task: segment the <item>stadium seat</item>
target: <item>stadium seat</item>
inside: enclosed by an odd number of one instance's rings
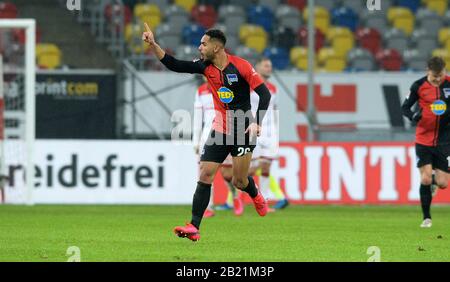
[[[144,2],[150,3],[159,7],[160,11],[165,11],[171,4],[171,0],[154,0],[148,1],[148,0]]]
[[[260,56],[258,52],[255,50],[246,46],[240,45],[242,46],[237,47],[235,51],[235,55],[239,56],[245,59],[251,63],[253,65],[255,64]]]
[[[234,0],[227,0],[226,2],[230,5],[234,5],[242,7],[245,10],[249,9],[252,5],[253,7],[255,3],[254,1],[250,1]]]
[[[429,57],[429,54],[426,54],[421,51],[417,49],[413,49],[411,50],[407,50],[403,52],[403,59],[407,69],[413,71],[425,71],[427,66],[427,61]],[[430,50],[426,53],[431,53]]]
[[[450,26],[450,10],[447,10],[447,13],[446,11],[443,17],[444,23],[444,25],[449,26]]]
[[[444,49],[441,48],[433,50],[432,55],[433,56],[438,56],[443,58],[446,63],[447,66],[450,66],[450,50],[448,49]]]
[[[327,40],[331,43],[331,47],[339,53],[343,55],[347,55],[348,51],[352,49],[354,46],[354,36],[353,32],[349,29],[345,27],[331,27],[328,31],[327,36],[326,34]]]
[[[116,4],[109,4],[105,6],[105,8],[104,13],[107,20],[107,21],[111,23],[116,24],[116,29],[118,32],[118,27],[121,13],[123,13],[123,19],[124,25],[128,24],[131,22],[132,18],[132,12],[130,8],[128,6]]]
[[[192,8],[191,15],[192,19],[200,25],[206,29],[208,29],[215,25],[217,21],[218,16],[213,6],[205,5],[197,5]]]
[[[60,66],[61,64],[61,58],[62,56],[61,51],[57,45],[51,44],[45,43],[47,44],[40,43],[36,45],[36,51],[37,65],[42,68],[49,69],[54,69]]]
[[[263,55],[271,59],[274,68],[279,70],[283,70],[287,68],[289,65],[289,55],[287,49],[283,48],[271,47],[272,48],[268,48],[263,51]]]
[[[12,36],[14,41],[20,43],[18,44],[24,45],[25,43],[26,37],[26,33],[25,29],[13,29],[12,32]],[[39,26],[36,26],[36,33],[35,35],[36,43],[40,43],[42,34],[41,29]]]
[[[158,37],[158,42],[160,46],[164,49],[164,48],[168,49],[175,50],[177,46],[181,44],[181,38],[178,31],[173,28],[172,27],[169,23],[164,23],[160,25],[156,28],[155,35],[157,39]]]
[[[141,23],[137,22],[139,23],[131,23],[126,25],[125,30],[125,39],[127,43],[128,47],[131,52],[131,53],[138,54],[145,53],[149,47],[149,45],[142,41],[142,33],[144,29]]]
[[[290,60],[291,62],[297,69],[305,71],[308,69],[308,59],[307,48],[298,46],[293,48],[292,48],[290,52]],[[315,57],[314,67],[316,70],[317,66],[317,57]]]
[[[414,30],[414,31],[411,37],[411,41],[412,43],[415,47],[421,54],[425,54],[428,56],[431,52],[433,50],[437,48],[438,46],[438,42],[437,37],[435,34],[428,32],[428,30],[421,28]]]
[[[267,37],[267,33],[266,32],[261,26],[249,24],[245,24],[241,26],[239,30],[239,37],[242,42],[245,41],[246,38],[251,35],[255,36],[256,35]]]
[[[227,30],[227,34],[237,35],[241,26],[247,23],[247,17],[245,11],[242,7],[233,5],[226,5],[224,6],[220,6],[219,9],[219,20],[226,26]]]
[[[181,7],[188,13],[190,13],[193,7],[197,4],[197,0],[174,0],[174,4],[175,4]]]
[[[363,0],[342,0],[342,6],[345,7],[352,9],[358,16],[362,11],[367,10],[367,6],[366,5],[367,1]],[[382,2],[382,3],[386,1],[384,0],[380,1]]]
[[[371,28],[360,28],[355,32],[357,43],[358,41],[359,46],[370,51],[372,55],[375,55],[382,46],[382,42],[380,33],[375,29]]]
[[[318,59],[319,67],[320,65],[322,71],[331,72],[337,72],[341,71],[345,69],[346,65],[345,57],[340,54],[338,54],[333,48],[327,47],[323,47],[325,48],[320,49],[318,53]]]
[[[292,48],[296,43],[296,35],[292,29],[288,27],[280,26],[273,32],[273,45],[284,48],[288,50]]]
[[[395,28],[391,28],[390,30],[385,33],[383,37],[384,37],[385,47],[389,49],[404,50],[408,48],[409,44],[409,40],[408,38],[402,30]]]
[[[259,53],[261,53],[266,47],[268,42],[267,37],[267,36],[254,35],[250,35],[244,39],[244,45],[250,48],[254,49]]]
[[[330,16],[329,11],[322,7],[316,6],[314,11],[315,27],[319,29],[322,33],[326,34],[330,25]],[[308,8],[303,9],[303,19],[305,23],[307,22],[308,18]]]
[[[362,26],[375,29],[381,34],[382,34],[388,30],[389,28],[385,14],[386,13],[378,13],[375,11],[364,11],[362,15],[361,19],[363,22]]]
[[[425,29],[430,33],[437,35],[439,31],[443,26],[443,21],[441,17],[435,12],[431,10],[424,8],[420,8],[416,13],[416,19],[417,25],[421,28]]]
[[[276,9],[275,14],[275,16],[279,26],[283,26],[291,28],[294,32],[297,32],[302,24],[301,15],[299,11],[287,5],[281,5]]]
[[[357,14],[350,8],[344,7],[339,7],[341,8],[337,8],[333,9],[331,14],[332,16],[332,24],[336,26],[343,26],[355,31],[358,25],[358,23],[359,19]]]
[[[379,51],[376,55],[376,60],[379,65],[381,69],[389,71],[399,71],[402,69],[403,61],[401,54],[398,51],[394,49],[384,49]]]
[[[189,24],[184,27],[182,32],[183,42],[184,44],[189,45],[199,46],[200,44],[201,39],[205,33],[206,32],[205,28],[197,24]]]
[[[434,11],[441,16],[443,16],[446,12],[448,8],[448,1],[446,0],[426,0],[426,7],[431,10]]]
[[[324,8],[330,11],[336,7],[338,1],[322,0],[315,0],[314,3],[315,6],[319,6]]]
[[[17,18],[18,14],[18,10],[15,4],[14,4],[10,2],[0,2],[0,18]]]
[[[267,7],[259,5],[256,6],[252,7],[251,7],[248,12],[248,22],[251,24],[259,25],[263,27],[267,32],[271,32],[272,31],[273,21],[274,16],[272,11]]]
[[[416,12],[421,5],[421,1],[419,0],[397,0],[397,6],[404,7],[405,7],[409,9],[414,13],[416,13]]]
[[[218,10],[221,5],[223,5],[223,1],[221,0],[198,0],[198,4],[208,5],[213,6],[216,11]]]
[[[394,27],[400,29],[405,32],[405,34],[409,36],[412,32],[414,29],[415,22],[415,18],[413,14],[410,9],[402,7],[391,7],[388,11],[388,20],[392,25]]]
[[[355,48],[351,50],[350,50],[347,56],[347,60],[351,71],[371,71],[375,70],[375,61],[373,56],[372,53],[365,49],[361,48]]]
[[[144,22],[148,24],[152,30],[156,29],[157,26],[161,23],[162,19],[161,12],[157,5],[151,4],[147,4],[139,3],[134,6],[134,16],[138,18],[141,22]]]
[[[182,60],[191,61],[197,58],[198,58],[199,55],[198,50],[196,46],[188,45],[179,45],[175,50],[175,54],[177,58],[177,59]]]
[[[280,2],[282,1],[278,0],[260,0],[258,1],[259,5],[267,6],[266,7],[270,8],[273,13],[281,3]]]
[[[450,27],[440,28],[438,35],[438,40],[441,45],[445,46],[446,42],[450,39]]]
[[[324,46],[325,42],[325,35],[318,29],[316,29],[315,32],[315,51],[317,52]],[[308,45],[308,31],[306,27],[301,27],[303,28],[300,28],[298,33],[299,43],[304,46],[307,47]]]
[[[189,24],[189,14],[182,7],[175,5],[170,5],[164,12],[164,18],[166,19],[166,23],[170,25],[172,29],[179,33],[181,33],[181,32],[185,25]]]
[[[307,4],[307,0],[287,0],[286,4],[293,7],[296,7],[299,11],[303,11]]]
[[[231,35],[227,35],[227,37],[226,48],[230,50],[232,52],[240,45],[240,41],[238,37],[236,36]]]

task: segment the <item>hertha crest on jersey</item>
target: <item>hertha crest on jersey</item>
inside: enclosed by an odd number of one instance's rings
[[[227,80],[228,80],[228,84],[230,84],[230,85],[234,82],[238,82],[238,78],[237,74],[226,74]]]

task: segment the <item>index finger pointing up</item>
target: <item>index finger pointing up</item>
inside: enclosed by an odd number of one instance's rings
[[[144,26],[145,24],[145,28],[147,32],[151,32],[151,30],[147,23],[145,21]]]

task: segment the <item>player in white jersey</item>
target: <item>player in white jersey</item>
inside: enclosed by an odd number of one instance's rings
[[[270,190],[278,202],[274,205],[274,209],[284,209],[289,203],[275,178],[270,174],[270,170],[272,161],[278,158],[279,141],[278,126],[278,96],[276,86],[268,81],[272,73],[272,64],[269,58],[263,56],[257,63],[255,67],[256,71],[261,75],[265,83],[272,95],[269,106],[262,124],[261,136],[257,140],[257,144],[253,154],[253,158],[249,173],[252,176],[257,175],[259,178],[259,184],[261,192],[266,199],[271,199]],[[224,162],[222,170],[222,175],[231,175],[231,158],[227,158]],[[252,111],[255,116],[259,101],[259,96],[252,91],[251,98]],[[235,203],[238,196],[236,190],[229,186],[230,190],[227,201],[229,206],[233,198]],[[240,214],[244,211],[240,209]],[[274,211],[272,208],[268,211]]]
[[[193,141],[195,153],[199,156],[203,149],[204,144],[207,140],[212,127],[212,125],[215,115],[214,105],[213,101],[212,92],[207,82],[206,82],[198,87],[195,98],[194,103],[193,133]],[[203,217],[209,217],[214,216],[213,203],[213,186],[211,186],[211,198],[208,205]]]

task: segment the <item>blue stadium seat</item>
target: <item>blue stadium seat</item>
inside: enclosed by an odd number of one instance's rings
[[[182,32],[183,40],[184,44],[198,46],[200,43],[202,37],[206,31],[203,27],[197,24],[189,24],[184,27]]]
[[[248,17],[249,23],[250,23],[262,26],[266,31],[270,33],[272,31],[273,21],[274,16],[273,13],[270,8],[260,5],[258,5],[253,7],[249,8],[248,13]]]
[[[263,55],[271,59],[274,68],[280,70],[286,69],[289,65],[289,53],[286,49],[282,48],[273,47],[269,48],[266,48],[263,53]]]
[[[332,16],[332,24],[338,26],[342,26],[347,27],[350,29],[354,32],[358,26],[359,21],[359,17],[358,16],[351,8],[345,7],[341,7],[339,8],[333,9],[331,14]]]
[[[397,6],[405,7],[410,9],[413,13],[416,13],[417,9],[421,6],[421,1],[419,0],[398,0],[397,2]]]

